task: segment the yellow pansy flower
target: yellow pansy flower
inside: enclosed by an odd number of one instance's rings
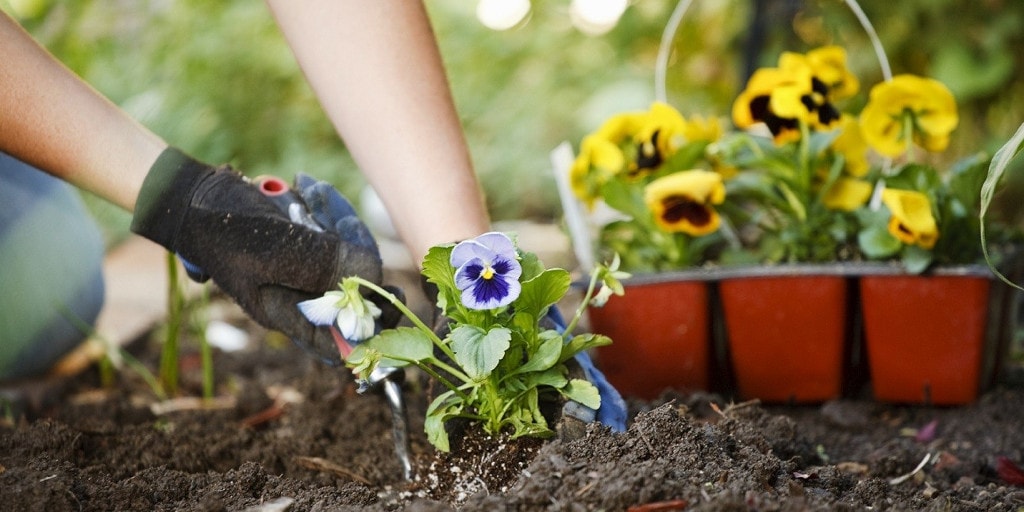
[[[932,214],[930,202],[927,196],[920,192],[896,189],[885,189],[882,194],[882,201],[890,211],[892,215],[889,222],[888,229],[891,234],[904,243],[917,245],[925,249],[931,249],[935,244],[939,236],[936,221]]]
[[[869,145],[882,155],[894,157],[908,151],[911,141],[930,151],[935,152],[944,150],[948,144],[950,134],[959,123],[955,100],[950,90],[937,80],[905,74],[894,77],[891,81],[881,83],[872,88],[868,103],[863,110],[860,118],[863,134]]]
[[[715,172],[700,170],[690,170],[671,174],[653,181],[645,187],[645,201],[652,212],[656,223],[662,229],[669,232],[682,232],[694,236],[699,236],[709,234],[717,230],[721,222],[718,212],[710,205],[723,203],[726,193],[721,175]]]
[[[579,154],[572,165],[570,172],[570,182],[573,193],[591,209],[595,200],[600,197],[600,188],[609,179],[625,167],[625,157],[620,147],[607,139],[593,135],[589,135],[582,140]]]
[[[783,96],[796,97],[809,89],[809,82],[806,88],[801,88],[801,84],[797,82],[791,74],[777,68],[760,68],[754,72],[744,89],[733,103],[732,118],[737,127],[746,129],[760,122],[765,124],[779,144],[799,139],[798,120],[793,117],[784,117],[772,108],[792,106],[783,98],[777,100],[778,105],[773,105],[773,93],[782,88]]]
[[[793,52],[782,52],[779,61],[779,68],[792,76],[798,87],[782,89],[773,94],[771,106],[776,115],[804,120],[814,128],[825,129],[831,128],[840,117],[840,113],[831,103],[831,91],[827,84],[815,74],[814,64],[808,56]]]
[[[647,173],[657,168],[683,144],[684,140],[685,121],[683,117],[674,107],[662,102],[654,102],[649,110],[641,119],[633,138],[636,149],[635,159],[629,163],[628,170],[631,176],[639,176]]]
[[[832,186],[825,195],[823,199],[823,204],[828,208],[834,210],[853,211],[865,204],[871,196],[873,189],[872,183],[851,178],[840,177]]]
[[[832,45],[819,48],[808,52],[806,57],[815,78],[821,81],[828,89],[828,95],[831,100],[838,100],[848,98],[856,94],[859,89],[859,81],[849,70],[847,66],[847,56],[845,50],[841,47]]]
[[[833,142],[831,146],[833,150],[843,155],[845,163],[844,170],[848,175],[855,177],[862,177],[867,174],[870,168],[870,164],[867,157],[868,145],[863,136],[857,119],[848,115],[843,115],[839,125],[840,133]]]
[[[686,142],[701,141],[713,142],[718,140],[722,137],[723,131],[719,118],[715,117],[711,117],[705,118],[701,116],[695,115],[685,120],[682,131],[682,134]]]

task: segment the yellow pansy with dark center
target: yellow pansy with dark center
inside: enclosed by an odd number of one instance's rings
[[[888,225],[889,232],[903,243],[917,245],[925,249],[931,249],[935,244],[939,236],[936,221],[932,214],[930,202],[927,196],[920,192],[896,189],[885,189],[882,194],[882,201],[890,211],[892,215]]]
[[[859,91],[859,80],[848,70],[846,52],[841,46],[827,46],[807,52],[806,58],[814,77],[821,82],[828,91],[828,97],[833,101],[851,97]]]
[[[760,68],[752,75],[747,85],[734,102],[732,112],[733,122],[741,129],[748,128],[759,122],[764,123],[773,135],[776,142],[781,143],[799,138],[799,123],[796,117],[783,117],[772,108],[772,93],[782,90],[782,94],[787,94],[791,97],[799,98],[806,90],[799,81],[777,68]]]
[[[940,82],[933,79],[904,74],[893,77],[892,81],[880,83],[871,89],[868,103],[861,113],[860,120],[863,134],[868,144],[882,155],[894,157],[906,152],[913,141],[928,151],[936,152],[944,150],[948,144],[950,134],[959,123],[955,100],[951,92]]]
[[[654,102],[650,109],[642,119],[633,139],[636,150],[635,158],[629,165],[627,171],[630,177],[636,178],[647,174],[658,169],[683,143],[683,134],[686,129],[686,122],[682,115],[674,108],[666,103]]]
[[[832,128],[841,118],[841,113],[832,102],[836,99],[849,96],[855,93],[859,84],[846,67],[845,51],[838,47],[824,47],[804,55],[792,52],[785,52],[780,56],[778,68],[761,68],[752,75],[745,89],[733,104],[733,120],[739,128],[746,128],[757,122],[764,122],[778,143],[799,139],[799,124],[802,120],[818,130]]]
[[[827,83],[818,76],[817,71],[831,71],[833,67],[819,65],[820,69],[816,69],[815,62],[808,56],[792,52],[784,52],[779,58],[779,68],[791,76],[802,85],[797,89],[782,89],[773,94],[771,105],[776,114],[785,117],[805,120],[816,128],[829,128],[840,119],[840,112],[831,102],[832,92]]]
[[[725,188],[720,175],[714,172],[701,170],[690,170],[671,174],[653,181],[645,187],[645,201],[652,212],[656,223],[662,229],[669,232],[680,232],[695,236],[702,236],[716,231],[721,223],[717,211],[710,205],[723,203],[725,196]]]
[[[655,169],[661,165],[664,160],[662,152],[659,150],[657,144],[659,135],[659,131],[654,131],[651,136],[650,140],[640,141],[637,147],[637,153],[635,161],[630,165],[629,172],[632,177],[648,171]]]

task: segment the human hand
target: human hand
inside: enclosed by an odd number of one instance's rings
[[[325,291],[335,288],[342,277],[356,275],[378,284],[382,277],[382,264],[376,244],[365,225],[358,220],[352,207],[330,185],[302,175],[296,179],[296,191],[314,222],[296,222],[254,185],[228,167],[215,168],[197,161],[173,148],[168,148],[153,165],[140,191],[131,230],[172,251],[209,276],[255,320],[265,327],[281,331],[331,365],[341,364],[338,342],[327,327],[313,326],[295,306],[298,302],[323,295]]]

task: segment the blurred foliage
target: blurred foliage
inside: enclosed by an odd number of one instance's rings
[[[228,161],[252,175],[267,173],[289,178],[299,170],[333,182],[354,199],[364,183],[314,98],[266,7],[260,2],[184,0],[107,1],[0,0],[41,43],[108,97],[173,144],[209,162]],[[475,19],[475,3],[468,0],[427,0],[469,143],[495,219],[517,218],[554,219],[561,213],[547,155],[562,140],[576,141],[614,111],[646,108],[654,96],[654,66],[662,31],[675,1],[635,0],[615,29],[601,36],[588,36],[571,26],[567,0],[536,1],[530,17],[515,28],[498,33],[485,28]],[[1024,2],[1013,0],[861,0],[885,45],[894,73],[908,72],[932,76],[948,84],[960,103],[962,120],[949,155],[961,155],[980,149],[994,151],[1024,119],[1024,36]],[[727,113],[733,97],[741,88],[747,70],[775,59],[780,49],[802,51],[826,43],[843,44],[849,51],[852,71],[868,84],[882,77],[867,37],[843,2],[836,0],[698,0],[692,5],[675,40],[668,78],[669,100],[686,115]],[[1023,205],[1021,186],[1005,191],[1009,205]],[[751,30],[754,11],[762,17],[764,33]]]

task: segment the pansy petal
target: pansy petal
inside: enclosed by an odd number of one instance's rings
[[[474,258],[457,269],[455,277],[456,281],[456,288],[462,290],[471,287],[480,277],[480,275],[483,271],[485,263],[478,258]]]
[[[464,266],[468,261],[475,260],[490,261],[494,253],[485,246],[474,240],[466,240],[457,244],[453,249],[450,256],[450,264],[456,268]]]
[[[522,266],[514,259],[500,256],[491,264],[496,273],[504,277],[515,280],[518,280],[522,273]]]
[[[891,234],[905,243],[910,244],[915,244],[925,249],[932,249],[939,235],[935,219],[932,214],[930,202],[927,196],[919,192],[909,190],[887,189],[882,192],[882,201],[890,211],[892,215],[889,225],[889,230]]]
[[[329,292],[321,297],[300,302],[297,305],[299,309],[308,320],[315,325],[324,326],[331,325],[337,319],[340,310],[339,305],[339,298],[337,292]]]
[[[866,181],[847,178],[839,178],[828,191],[823,199],[824,204],[828,209],[847,211],[853,211],[865,204],[870,197],[874,188],[872,184]]]
[[[475,238],[475,241],[483,245],[495,253],[507,257],[515,258],[516,253],[516,249],[514,244],[508,236],[500,232],[488,232]]]
[[[463,303],[474,309],[492,309],[505,306],[514,301],[521,294],[521,285],[517,280],[507,279],[502,276],[497,276],[489,280],[479,279],[470,287],[464,290],[462,294]]]
[[[344,338],[349,341],[354,342],[364,339],[358,336],[359,332],[359,321],[360,317],[358,313],[348,308],[339,310],[336,320],[338,328]]]

